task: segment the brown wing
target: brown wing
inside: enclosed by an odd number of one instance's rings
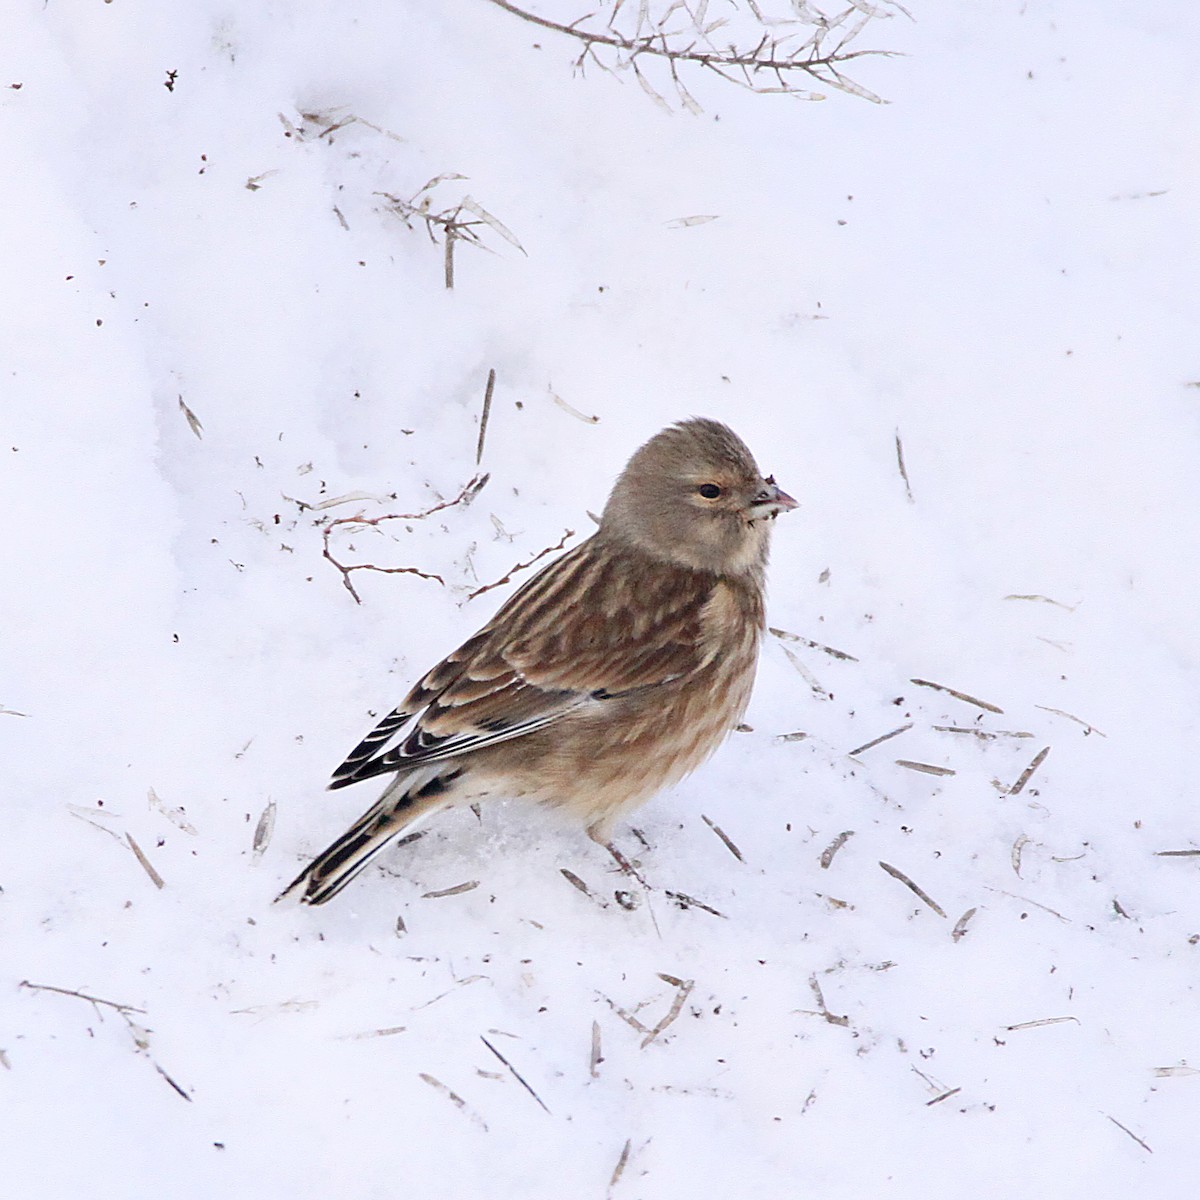
[[[335,773],[331,788],[379,774],[455,757],[541,729],[574,710],[687,676],[709,662],[717,651],[705,635],[704,612],[717,581],[713,575],[670,566],[599,545],[593,537],[551,564],[516,593],[483,629],[434,668],[414,688],[405,701],[371,732]]]

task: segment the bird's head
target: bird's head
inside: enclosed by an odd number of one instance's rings
[[[797,502],[779,488],[772,477],[763,476],[746,444],[726,426],[711,419],[693,418],[666,428],[636,451],[614,486],[601,520],[601,534],[663,560],[724,575],[760,573],[765,565],[772,519],[780,513],[797,507]]]

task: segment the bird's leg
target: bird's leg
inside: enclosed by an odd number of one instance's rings
[[[635,866],[617,846],[612,841],[607,839],[601,829],[597,825],[589,826],[587,831],[590,838],[608,852],[624,873],[633,877],[645,888],[649,891],[649,885]]]

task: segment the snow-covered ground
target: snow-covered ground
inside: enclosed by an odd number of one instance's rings
[[[820,1197],[1192,1197],[1200,1116],[1200,819],[1196,799],[1200,558],[1199,9],[1181,2],[923,0],[870,23],[857,44],[904,52],[852,64],[885,105],[826,89],[823,103],[750,93],[702,73],[686,77],[702,115],[655,103],[630,74],[572,73],[578,46],[480,0],[253,5],[16,0],[0,51],[3,579],[0,1128],[7,1193],[33,1197]],[[480,590],[565,537],[585,535],[626,455],[666,423],[694,413],[728,420],[802,505],[776,526],[770,598],[770,637],[748,723],[699,774],[653,801],[617,839],[650,885],[631,884],[582,833],[515,805],[445,816],[324,909],[270,906],[279,887],[374,798],[372,786],[326,795],[327,772],[419,673],[483,622],[510,588]],[[430,214],[471,199],[497,221],[455,252],[455,289],[444,289],[442,248],[386,208],[435,177]],[[476,497],[423,518],[328,526],[336,518],[416,514],[456,497],[480,470],[490,477]],[[352,571],[358,605],[323,548],[335,558],[440,576]],[[488,370],[497,378],[481,463],[475,457]],[[589,5],[545,0],[537,10],[569,22]]]

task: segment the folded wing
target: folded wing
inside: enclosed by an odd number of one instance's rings
[[[600,549],[593,538],[563,556],[521,588],[483,629],[424,676],[407,698],[365,737],[333,775],[332,789],[377,775],[458,757],[544,728],[576,710],[686,677],[710,662],[715,651],[706,635],[704,611],[718,580],[712,574],[680,568],[643,571],[638,557]]]

